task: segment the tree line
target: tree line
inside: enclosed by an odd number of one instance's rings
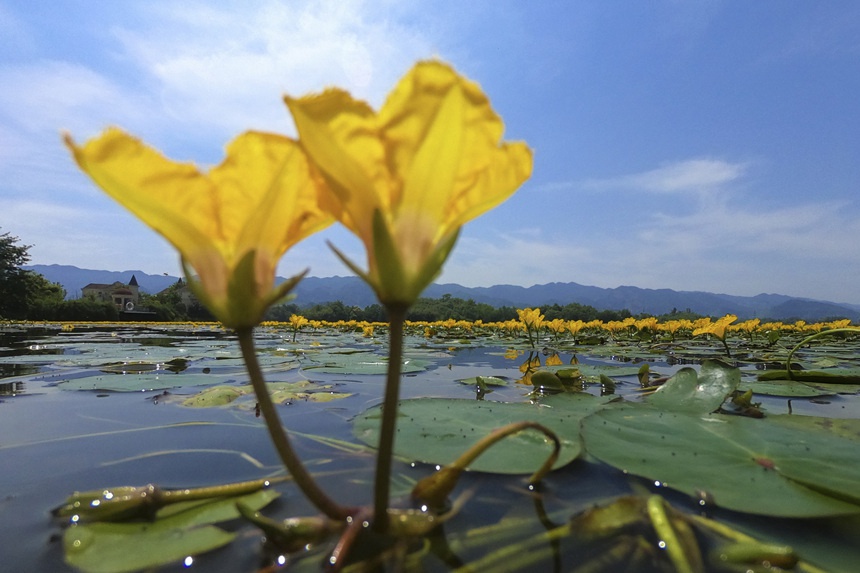
[[[121,319],[121,311],[111,301],[102,301],[87,297],[65,301],[65,291],[61,285],[48,281],[43,275],[22,268],[29,260],[30,245],[19,244],[19,238],[6,233],[0,234],[0,319],[21,320],[96,321],[116,321]],[[420,298],[410,311],[406,319],[414,321],[443,321],[448,319],[491,322],[501,322],[517,318],[517,309],[511,305],[498,307],[446,294],[439,298]],[[384,309],[380,304],[374,304],[364,307],[350,306],[340,301],[333,301],[304,307],[291,302],[274,306],[267,313],[265,320],[287,322],[294,313],[310,320],[383,322],[387,320]],[[138,308],[149,312],[149,319],[157,321],[209,321],[214,319],[201,304],[183,304],[179,290],[182,285],[178,283],[155,295],[141,293]],[[620,320],[632,316],[629,310],[600,310],[588,305],[572,303],[564,305],[554,304],[542,307],[542,312],[547,320],[557,319],[590,321],[597,319],[605,321]]]
[[[449,320],[447,319],[490,322],[501,322],[518,318],[517,308],[513,306],[505,306],[495,307],[486,303],[476,302],[472,299],[463,299],[446,294],[439,298],[419,298],[407,315],[407,320],[429,322]],[[350,320],[374,322],[383,322],[387,320],[382,305],[374,304],[362,308],[358,306],[349,306],[340,301],[334,301],[303,307],[294,304],[286,304],[273,307],[266,316],[266,320],[287,321],[292,314],[298,314],[310,320],[322,320],[335,322],[341,320]],[[633,315],[629,310],[600,310],[592,306],[574,303],[564,305],[554,304],[540,307],[547,321],[555,319],[591,321],[597,319],[605,321],[622,320]]]

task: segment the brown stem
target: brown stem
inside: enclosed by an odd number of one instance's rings
[[[352,508],[346,508],[333,501],[316,483],[294,451],[273,404],[256,355],[253,336],[253,328],[248,327],[236,331],[242,353],[257,400],[270,437],[281,460],[302,492],[319,510],[332,519],[345,519],[356,511]]]

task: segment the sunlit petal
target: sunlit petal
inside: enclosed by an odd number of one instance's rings
[[[377,134],[375,114],[367,104],[353,99],[346,91],[331,89],[317,95],[295,99],[286,97],[286,102],[302,137],[301,142],[325,178],[332,195],[326,205],[341,222],[369,244],[371,240],[373,213],[377,208],[388,209],[390,202],[388,189],[390,184],[384,148]]]
[[[526,144],[501,142],[504,126],[478,85],[457,74],[449,65],[436,61],[420,62],[396,85],[378,114],[340,90],[329,90],[319,95],[286,100],[293,115],[304,148],[331,188],[328,207],[336,218],[358,235],[367,248],[368,270],[366,277],[383,302],[411,303],[438,274],[463,224],[503,202],[531,175],[532,155]]]
[[[252,326],[262,318],[262,313],[282,292],[273,286],[276,264],[289,247],[332,222],[332,216],[319,209],[319,192],[322,182],[308,164],[306,156],[296,142],[281,136],[257,132],[246,132],[229,144],[224,161],[206,174],[191,164],[173,162],[154,149],[118,129],[113,128],[79,147],[67,136],[66,141],[81,168],[111,196],[162,235],[180,252],[184,264],[197,275],[190,284],[215,315],[228,326]]]

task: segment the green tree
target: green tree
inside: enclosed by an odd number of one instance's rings
[[[0,235],[0,317],[11,319],[35,318],[31,314],[43,312],[46,307],[62,303],[65,293],[60,285],[48,281],[42,275],[20,268],[29,261],[29,250],[31,246],[19,244],[20,239],[7,232]]]

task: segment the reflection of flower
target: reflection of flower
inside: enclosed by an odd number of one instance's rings
[[[331,223],[331,218],[318,207],[318,193],[323,183],[314,177],[304,154],[294,141],[280,136],[255,132],[244,133],[229,144],[225,160],[207,173],[201,173],[194,165],[174,162],[119,129],[109,129],[80,147],[67,136],[66,141],[80,167],[107,193],[168,240],[180,253],[191,286],[213,314],[226,326],[237,329],[256,326],[267,308],[285,295],[300,277],[279,286],[274,285],[276,264],[289,247]],[[191,268],[198,277],[191,279]]]
[[[504,126],[477,85],[460,76],[445,63],[429,61],[418,63],[396,86],[378,113],[343,90],[330,89],[320,94],[296,99],[286,98],[305,149],[328,183],[328,207],[340,221],[360,238],[367,249],[368,269],[363,273],[350,261],[344,261],[373,287],[385,305],[411,305],[440,271],[453,246],[462,225],[507,199],[531,174],[533,156],[524,143],[500,143]]]

